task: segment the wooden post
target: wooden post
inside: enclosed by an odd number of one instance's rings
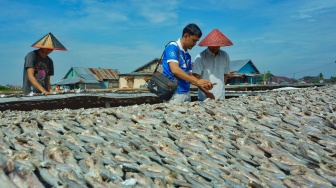
[[[108,100],[105,100],[105,108],[110,108],[110,104]]]

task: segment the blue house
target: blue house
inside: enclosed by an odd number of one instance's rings
[[[260,73],[256,66],[253,64],[252,60],[248,59],[244,60],[234,60],[230,62],[230,73],[227,82],[227,84],[235,85],[246,84],[260,84],[261,80],[260,79]]]

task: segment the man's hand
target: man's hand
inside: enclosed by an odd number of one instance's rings
[[[206,99],[207,98],[209,98],[215,100],[215,98],[213,94],[214,93],[209,92],[205,92]]]
[[[44,91],[43,90],[42,95],[50,95],[52,93],[48,91]]]
[[[203,89],[207,91],[212,89],[213,88],[213,84],[207,80],[205,79],[201,79],[197,80],[196,84],[197,86],[202,88]]]

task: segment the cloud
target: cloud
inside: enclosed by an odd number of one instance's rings
[[[1,57],[7,61],[0,61],[1,66],[10,65],[12,71],[5,72],[0,75],[2,82],[13,75],[21,75],[11,80],[15,83],[21,83],[22,66],[24,56],[31,50],[30,45],[47,33],[52,32],[59,41],[67,48],[69,52],[52,52],[51,57],[55,60],[56,72],[55,79],[60,76],[64,76],[71,66],[116,68],[125,74],[161,55],[163,48],[168,41],[180,38],[183,27],[189,23],[197,23],[203,31],[203,37],[215,28],[217,28],[233,41],[234,45],[223,49],[228,51],[232,60],[245,59],[252,59],[260,71],[270,71],[274,74],[286,74],[294,72],[299,72],[305,68],[312,69],[326,63],[335,61],[336,37],[334,20],[336,16],[336,4],[335,0],[315,1],[298,0],[294,1],[225,0],[193,1],[187,0],[173,1],[129,0],[122,1],[116,0],[69,0],[47,1],[19,1],[1,0],[0,13],[0,39]],[[196,46],[190,52],[192,58],[206,48]],[[322,70],[326,76],[335,75],[332,68],[326,68]],[[304,73],[301,75],[317,74],[313,71]]]
[[[178,19],[178,6],[181,2],[176,0],[164,1],[158,1],[144,0],[146,1],[140,0],[133,0],[132,3],[135,8],[135,12],[147,20],[151,23],[155,24],[169,22]]]

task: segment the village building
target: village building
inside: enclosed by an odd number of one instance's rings
[[[260,72],[250,59],[246,60],[237,60],[231,61],[231,65],[230,74],[228,79],[227,84],[233,85],[248,84],[261,84]],[[134,72],[124,74],[120,74],[120,79],[119,83],[121,88],[147,88],[147,81],[152,74],[156,66],[160,59],[156,58],[151,61],[133,71]],[[162,72],[162,66],[159,66],[158,71]],[[192,84],[191,88],[196,88]]]
[[[227,82],[227,84],[232,85],[251,84],[260,84],[261,82],[260,73],[256,66],[254,64],[251,59],[248,59],[244,60],[234,60],[230,62],[230,73]]]
[[[66,74],[62,80],[53,83],[53,86],[57,87],[55,86],[71,89],[116,89],[132,89],[147,88],[147,82],[153,73],[160,59],[156,58],[129,73],[121,73],[116,69],[91,68],[81,67],[72,67]],[[256,84],[261,82],[260,77],[260,73],[259,71],[250,59],[246,60],[237,60],[231,61],[231,68],[227,84],[233,85],[248,84]],[[162,72],[162,65],[158,66],[158,71]],[[193,85],[192,88],[196,88]]]
[[[53,84],[54,87],[66,88],[71,89],[77,89],[79,88],[83,90],[86,89],[102,89],[119,88],[119,71],[116,69],[93,68],[80,67],[71,67],[71,68],[66,74],[63,79],[54,83]]]
[[[124,89],[127,88],[131,89],[136,88],[147,88],[147,82],[153,73],[160,59],[158,58],[156,58],[151,61],[136,69],[130,73],[128,73],[120,74],[119,84],[121,89],[122,88]],[[158,69],[158,71],[162,72],[162,65],[160,65]]]
[[[269,78],[266,81],[267,84],[280,84],[284,85],[289,84],[293,84],[299,82],[295,79],[282,76],[273,76]]]

